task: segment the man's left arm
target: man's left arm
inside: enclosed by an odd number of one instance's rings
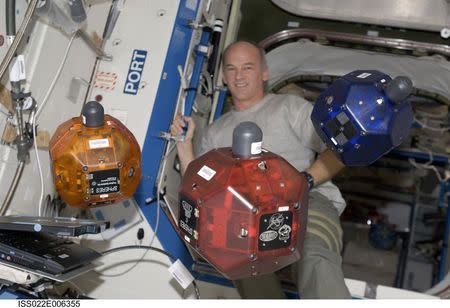
[[[310,173],[314,180],[314,186],[316,186],[327,181],[331,179],[344,168],[344,165],[330,149],[326,149],[326,150],[322,152],[309,168],[307,170],[308,173]]]
[[[292,128],[297,134],[299,139],[303,141],[303,145],[315,152],[320,153],[318,157],[306,171],[312,176],[314,183],[314,187],[329,180],[343,169],[344,165],[330,149],[325,145],[316,132],[310,117],[313,109],[313,105],[301,97],[289,95],[291,96],[285,96],[287,109],[286,117]]]

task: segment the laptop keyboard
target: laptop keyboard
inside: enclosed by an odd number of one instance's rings
[[[37,232],[13,231],[0,229],[0,261],[15,264],[31,270],[36,270],[53,275],[59,275],[88,264],[101,256],[101,254],[89,248],[81,246],[67,239],[57,237],[53,235]]]
[[[45,250],[66,243],[71,243],[73,242],[64,239],[46,235],[45,234],[29,232],[20,232],[14,231],[0,230],[0,243],[14,248],[22,250],[29,253],[34,253],[41,250]]]

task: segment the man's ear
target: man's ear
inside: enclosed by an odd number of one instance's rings
[[[262,75],[262,79],[263,81],[267,81],[269,78],[269,72],[267,67],[263,70]]]
[[[224,85],[227,85],[227,81],[225,75],[226,74],[222,74],[222,81]]]

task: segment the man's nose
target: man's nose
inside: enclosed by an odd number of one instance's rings
[[[236,79],[239,79],[243,77],[243,70],[241,69],[237,69],[236,72]]]

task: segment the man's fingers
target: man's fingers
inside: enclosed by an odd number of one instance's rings
[[[191,118],[193,117],[186,117],[188,116],[184,117],[185,124],[189,125],[187,126],[191,126],[195,127],[195,123],[193,119]]]
[[[170,130],[171,134],[174,135],[180,135],[182,132],[182,128],[175,124],[172,124]]]
[[[180,114],[178,114],[175,118],[170,128],[171,134],[176,135],[181,135],[183,132],[183,128],[185,124]]]
[[[192,117],[185,116],[184,118],[183,116],[184,121],[187,126],[186,135],[187,138],[192,139],[194,133],[195,127],[195,123]]]

